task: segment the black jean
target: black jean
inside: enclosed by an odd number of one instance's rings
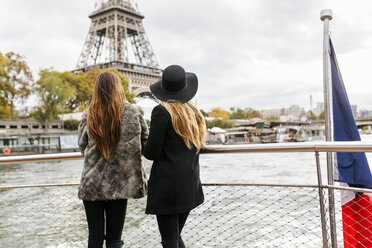
[[[181,235],[182,230],[185,224],[187,218],[189,214],[189,211],[188,213],[172,215],[157,215],[157,220],[162,241],[163,248],[185,248],[185,246],[182,240]]]
[[[117,199],[119,200],[103,201],[83,201],[86,213],[88,225],[89,233],[88,248],[102,248],[104,239],[106,238],[106,248],[121,248],[122,244],[121,237],[125,219],[127,204],[127,199]],[[106,236],[105,233],[105,228],[106,230]]]

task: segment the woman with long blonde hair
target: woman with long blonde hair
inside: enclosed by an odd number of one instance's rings
[[[127,102],[121,82],[117,75],[112,72],[102,72],[97,78],[93,95],[88,109],[84,112],[83,117],[78,129],[79,147],[84,159],[84,166],[78,193],[78,197],[83,200],[87,218],[89,234],[88,243],[89,248],[103,247],[104,238],[106,242],[106,247],[115,248],[122,247],[123,243],[121,237],[126,213],[127,199],[144,197],[147,192],[147,185],[146,176],[141,161],[141,152],[148,135],[148,129],[141,113],[137,107]]]
[[[164,70],[161,80],[151,85],[150,89],[154,96],[160,100],[160,104],[153,109],[149,137],[143,153],[146,158],[154,161],[151,170],[149,181],[148,195],[146,213],[156,215],[162,242],[163,248],[186,248],[181,237],[181,233],[190,211],[202,203],[204,199],[199,173],[199,151],[205,143],[205,136],[206,128],[204,119],[201,113],[190,100],[195,96],[198,86],[198,81],[195,74],[186,72],[182,67],[173,64]]]

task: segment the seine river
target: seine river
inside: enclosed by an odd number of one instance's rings
[[[317,195],[317,190],[309,189],[298,189],[277,189],[254,187],[211,187],[204,187],[206,202],[192,213],[186,225],[184,238],[189,247],[321,247],[321,236]],[[64,187],[0,190],[0,247],[87,247],[87,228],[83,206],[77,198],[77,186]],[[313,153],[240,153],[238,154],[201,154],[200,161],[202,182],[206,184],[215,183],[251,183],[278,184],[317,184],[315,157]],[[82,160],[0,165],[0,185],[23,185],[79,183],[82,167]],[[161,247],[156,223],[153,217],[144,215],[145,198],[140,200],[130,200],[123,236],[125,243],[124,247]],[[321,154],[321,161],[323,176],[325,183],[325,154]],[[152,163],[145,159],[144,163],[148,171]],[[311,222],[314,226],[308,230],[306,222]],[[277,225],[276,230],[272,230],[271,224]],[[271,217],[266,220],[265,212]],[[371,155],[367,154],[370,161],[372,161]]]

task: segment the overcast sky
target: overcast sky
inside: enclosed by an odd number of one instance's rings
[[[295,104],[310,109],[310,95],[313,95],[313,106],[322,100],[322,51],[323,23],[320,19],[320,11],[325,8],[332,8],[335,17],[330,23],[331,34],[345,84],[351,103],[361,108],[372,109],[372,81],[370,77],[372,52],[372,0],[230,0],[137,0],[141,12],[145,15],[144,24],[149,39],[156,56],[162,68],[172,64],[180,64],[188,71],[196,72],[199,79],[199,90],[195,98],[199,107],[209,111],[212,107],[221,107],[228,110],[231,106],[261,109],[286,107]],[[53,67],[61,71],[74,69],[84,43],[90,24],[89,13],[94,9],[94,0],[0,0],[0,50],[3,54],[11,50],[25,56],[35,76],[41,68]]]

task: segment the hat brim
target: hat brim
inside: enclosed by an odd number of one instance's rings
[[[177,92],[169,92],[165,90],[162,86],[162,80],[160,80],[150,86],[150,89],[153,95],[158,99],[162,101],[174,100],[180,102],[184,103],[187,102],[192,99],[195,95],[197,91],[198,87],[198,81],[197,77],[194,73],[186,72],[186,84],[185,88]]]

